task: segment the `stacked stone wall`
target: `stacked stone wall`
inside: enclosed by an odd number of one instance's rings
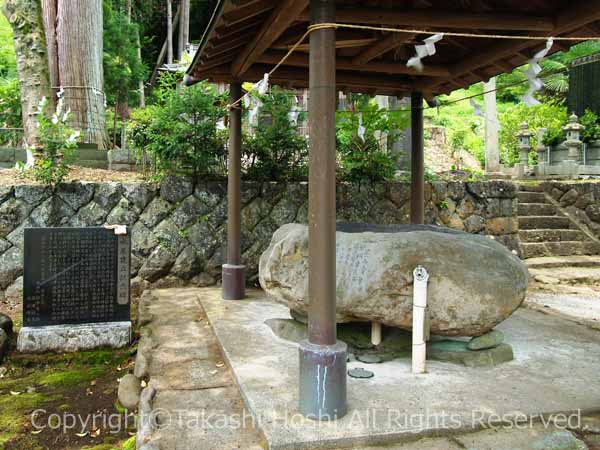
[[[184,178],[167,177],[160,183],[73,183],[61,185],[56,189],[34,185],[0,186],[0,291],[19,292],[23,270],[23,232],[26,227],[70,227],[99,226],[107,224],[126,224],[132,228],[132,276],[136,284],[181,285],[210,285],[218,282],[226,251],[226,225],[227,213],[226,182],[197,182]],[[501,181],[486,182],[436,182],[426,184],[426,222],[476,233],[491,235],[511,249],[518,248],[517,187],[513,183]],[[308,192],[307,183],[247,183],[243,184],[242,205],[242,250],[250,284],[256,283],[259,257],[267,247],[274,231],[283,224],[293,222],[307,223]],[[410,185],[396,182],[370,185],[338,184],[337,212],[339,221],[397,224],[409,222]]]
[[[596,237],[600,239],[600,183],[596,182],[547,182],[542,184],[544,191],[557,201],[564,211],[574,218]]]

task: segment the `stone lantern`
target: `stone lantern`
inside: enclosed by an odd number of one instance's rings
[[[534,133],[530,131],[526,122],[521,123],[521,131],[515,136],[518,138],[518,142],[520,158],[520,164],[526,167],[528,166],[529,158],[529,154],[532,149],[531,139],[534,135]]]
[[[577,163],[581,160],[581,150],[583,147],[583,143],[581,140],[581,132],[586,128],[579,123],[577,115],[573,113],[569,118],[569,122],[563,129],[566,133],[566,139],[565,144],[568,149],[568,160]]]

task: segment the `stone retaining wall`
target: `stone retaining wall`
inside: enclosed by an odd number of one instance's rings
[[[218,281],[226,252],[226,220],[227,210],[225,182],[195,182],[182,178],[165,178],[161,184],[145,183],[76,183],[60,185],[56,190],[34,185],[0,186],[0,293],[8,287],[18,293],[23,267],[22,261],[23,231],[26,227],[71,226],[97,226],[105,224],[126,224],[132,227],[132,276],[139,283],[210,285]],[[426,185],[426,222],[493,236],[513,250],[518,247],[517,186],[511,182],[495,181],[470,183],[456,182],[437,182]],[[281,225],[291,222],[307,222],[307,183],[244,183],[242,200],[243,258],[248,268],[249,282],[256,282],[259,256],[267,247],[273,232]],[[373,185],[339,184],[337,200],[338,220],[388,224],[408,222],[410,186],[401,182]]]
[[[600,239],[600,183],[586,182],[547,182],[542,184],[544,191],[554,198],[567,213],[578,220],[582,224],[594,235]]]

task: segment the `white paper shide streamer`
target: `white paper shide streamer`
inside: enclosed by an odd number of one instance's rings
[[[365,135],[366,129],[363,125],[363,120],[362,113],[359,113],[358,135],[358,136],[364,143],[365,139]]]
[[[484,115],[481,105],[480,105],[476,102],[474,98],[471,98],[469,101],[474,110],[474,115],[476,116],[483,117]]]
[[[553,45],[553,38],[549,37],[544,48],[535,54],[529,62],[529,68],[526,73],[526,75],[529,81],[529,89],[522,99],[527,106],[535,106],[542,103],[534,97],[533,94],[543,88],[543,82],[538,77],[542,69],[539,63],[548,53]]]
[[[294,103],[289,113],[288,114],[288,119],[291,125],[297,126],[299,114],[298,104],[298,100],[296,96],[293,97]]]
[[[259,111],[263,104],[261,100],[257,98],[248,95],[244,97],[244,105],[251,110],[249,110],[249,117],[248,119],[251,126],[256,126],[257,124],[258,115]],[[262,80],[253,85],[251,92],[255,91],[260,95],[265,95],[268,89],[269,85],[269,74],[265,73]]]
[[[416,45],[415,47],[416,55],[409,59],[407,63],[407,67],[411,67],[415,68],[419,72],[423,71],[423,67],[422,59],[426,57],[436,55],[436,49],[435,44],[443,39],[444,33],[440,33],[431,36],[423,40],[424,44]]]

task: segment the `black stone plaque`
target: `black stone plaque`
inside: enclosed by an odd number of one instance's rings
[[[131,242],[130,235],[118,236],[114,234],[114,230],[97,227],[88,228],[28,228],[24,230],[24,289],[23,318],[24,326],[37,326],[130,321],[130,262]]]

